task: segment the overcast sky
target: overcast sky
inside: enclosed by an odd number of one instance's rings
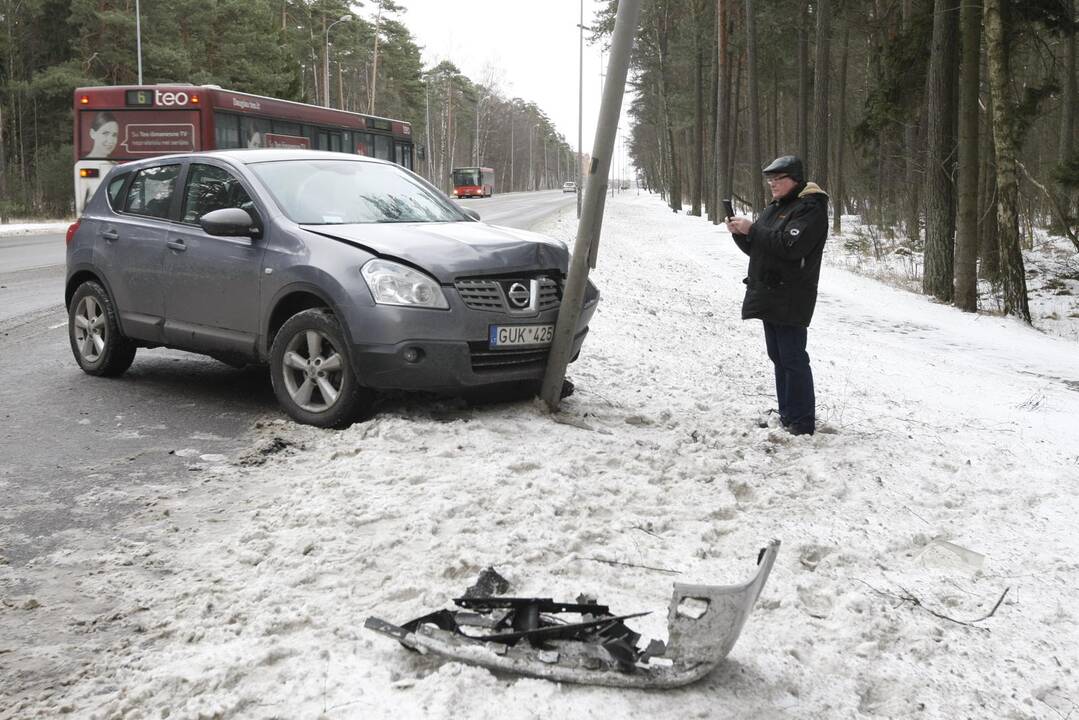
[[[579,0],[396,0],[408,10],[400,16],[422,47],[425,65],[429,67],[448,58],[473,81],[484,82],[489,68],[494,68],[501,88],[508,97],[518,97],[535,103],[543,109],[572,147],[576,148],[578,132],[578,25],[581,8]],[[584,56],[584,112],[583,145],[586,152],[591,152],[600,99],[600,47],[587,45],[587,32]],[[593,10],[605,4],[600,0],[584,0],[585,25],[591,25]],[[372,2],[360,12],[370,16]],[[623,115],[622,127],[624,133],[628,127]]]

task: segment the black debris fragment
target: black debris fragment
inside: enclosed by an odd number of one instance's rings
[[[487,567],[481,571],[475,584],[468,588],[464,593],[464,598],[477,598],[501,595],[509,591],[510,585],[508,581],[503,577],[492,567]]]

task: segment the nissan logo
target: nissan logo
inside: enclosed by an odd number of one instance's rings
[[[529,289],[519,282],[515,282],[510,287],[507,294],[510,301],[516,308],[524,308],[529,305]]]

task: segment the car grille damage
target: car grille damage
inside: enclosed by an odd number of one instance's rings
[[[475,310],[518,314],[535,313],[559,307],[562,291],[560,281],[546,276],[534,277],[460,279],[455,282],[455,286],[462,300],[468,308]],[[529,292],[527,303],[514,302],[513,298],[518,294],[514,292],[515,286],[526,288]],[[532,292],[536,293],[537,297],[531,297]]]

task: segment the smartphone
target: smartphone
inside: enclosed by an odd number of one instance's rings
[[[731,218],[735,216],[735,213],[731,199],[723,199],[722,201],[726,214],[726,218]]]

